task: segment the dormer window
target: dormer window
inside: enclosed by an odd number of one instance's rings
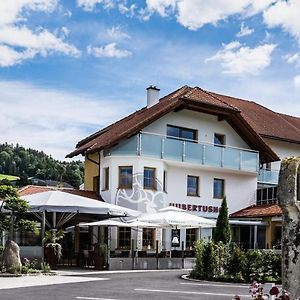
[[[198,140],[197,135],[197,130],[181,127],[171,125],[167,125],[167,137],[169,138],[182,139],[188,141],[196,142]]]

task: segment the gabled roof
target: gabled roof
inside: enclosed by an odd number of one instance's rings
[[[300,118],[295,117],[278,113],[271,110],[263,106],[252,101],[244,100],[214,93],[210,93],[223,100],[227,103],[237,108],[241,111],[242,116],[260,136],[273,139],[278,139],[286,141],[300,144]]]
[[[188,109],[216,115],[218,116],[219,120],[226,120],[239,134],[251,148],[260,151],[260,155],[263,162],[275,161],[280,159],[265,142],[262,137],[271,137],[285,140],[300,143],[300,135],[299,118],[292,117],[276,113],[254,102],[239,99],[207,91],[197,87],[184,86],[164,97],[155,105],[149,108],[145,107],[138,111],[105,128],[78,142],[74,151],[66,156],[71,157],[81,154],[93,153],[108,148],[129,137],[139,132],[145,127],[166,114],[172,111],[177,111],[183,109]]]
[[[238,211],[231,214],[229,218],[254,218],[267,217],[282,216],[282,211],[280,207],[276,204],[270,204],[266,205],[253,205],[242,209]]]

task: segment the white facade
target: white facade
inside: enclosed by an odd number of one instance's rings
[[[287,142],[283,141],[268,139],[264,139],[265,141],[279,157],[281,160],[287,157],[298,156],[300,156],[300,144],[292,143]],[[280,161],[277,162],[273,162],[271,166],[272,170],[280,171]]]
[[[205,208],[193,207],[185,209],[200,216],[211,218],[216,218],[219,212],[206,211],[206,206],[220,207],[221,203],[221,199],[213,199],[213,184],[214,178],[223,179],[225,183],[225,194],[228,202],[229,212],[231,213],[254,203],[257,184],[257,173],[221,168],[207,166],[186,162],[140,156],[135,155],[129,156],[120,156],[116,155],[104,157],[102,154],[100,165],[101,171],[100,193],[105,201],[129,207],[147,213],[155,212],[159,208],[172,204],[200,205],[205,206]],[[225,135],[227,145],[240,148],[249,149],[249,147],[226,121],[218,121],[216,116],[209,115],[193,111],[183,110],[184,111],[170,113],[146,127],[143,131],[162,135],[166,136],[167,125],[173,125],[197,130],[199,142],[213,143],[215,133],[221,134]],[[132,166],[134,175],[141,174],[141,180],[143,176],[144,167],[148,167],[155,168],[157,181],[162,186],[155,191],[146,190],[147,197],[136,199],[132,199],[132,190],[122,191],[121,197],[119,187],[119,166]],[[187,196],[187,175],[199,176],[199,196]],[[104,184],[104,169],[109,167],[109,190],[103,190]],[[164,172],[166,172],[166,192],[162,189]],[[144,189],[139,185],[135,185],[133,189]],[[160,200],[154,200],[155,197]]]
[[[198,163],[172,160],[166,158],[137,155],[135,153],[124,155],[116,153],[112,155],[104,155],[101,151],[100,168],[100,194],[105,201],[138,210],[144,213],[154,213],[160,208],[172,205],[180,207],[194,214],[208,218],[216,219],[218,215],[218,209],[221,205],[222,199],[213,198],[214,179],[224,179],[224,194],[227,198],[229,213],[231,213],[255,203],[257,183],[257,170],[240,170],[223,167],[208,166]],[[182,127],[196,130],[198,142],[208,143],[212,148],[215,133],[225,135],[226,145],[241,149],[251,149],[232,127],[225,121],[219,121],[216,116],[188,110],[183,110],[178,112],[171,112],[145,128],[143,132],[165,136],[167,132],[167,125]],[[119,189],[119,166],[132,166],[133,180],[132,189]],[[144,167],[155,168],[156,190],[151,190],[143,188]],[[199,196],[187,196],[187,175],[199,177]],[[169,242],[160,248],[170,249],[170,230],[157,231],[155,237]],[[197,231],[198,238],[211,238],[211,230]],[[105,191],[105,171],[109,168],[109,188]],[[180,239],[185,242],[185,230],[180,230]],[[117,229],[112,229],[112,240],[116,241]],[[142,238],[140,235],[137,239],[139,246]],[[240,159],[238,153],[236,158]],[[132,236],[137,234],[132,232]]]

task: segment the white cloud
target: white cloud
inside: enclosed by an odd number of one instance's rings
[[[129,6],[125,4],[127,3],[119,3],[118,6],[118,8],[121,14],[122,14],[132,17],[134,16],[136,12],[135,12],[137,8],[137,5],[134,3]]]
[[[24,82],[8,81],[0,81],[0,132],[1,142],[18,143],[25,146],[43,150],[57,158],[62,159],[68,152],[72,151],[78,141],[95,131],[127,114],[131,109],[128,103],[119,102],[112,110],[112,105],[110,100],[97,99],[88,95],[79,94],[35,86]]]
[[[22,14],[24,10],[28,10],[46,12],[52,12],[56,9],[58,0],[19,0],[15,1],[0,1],[0,26],[10,24],[21,20],[25,20]]]
[[[264,11],[274,0],[234,0],[236,1],[220,0],[211,1],[203,0],[146,0],[148,13],[156,12],[163,17],[175,12],[178,22],[182,25],[192,30],[196,30],[207,24],[216,24],[220,21],[226,19],[230,16],[236,14],[244,16],[250,16]]]
[[[294,77],[294,84],[297,90],[300,90],[300,75],[298,75]]]
[[[254,29],[252,28],[247,27],[249,26],[245,26],[244,22],[242,22],[240,31],[238,32],[236,36],[239,37],[248,36],[246,35],[251,35],[254,31]]]
[[[109,9],[115,7],[115,4],[113,0],[77,0],[77,6],[81,7],[86,11],[93,11],[96,7],[99,4],[101,4],[105,7],[103,8]]]
[[[57,0],[19,0],[17,1],[0,1],[0,46],[3,51],[0,51],[0,67],[7,67],[20,63],[24,60],[32,58],[39,54],[39,55],[46,56],[52,53],[58,52],[67,55],[77,57],[80,55],[80,51],[74,46],[64,41],[69,32],[66,27],[61,27],[61,37],[57,36],[57,33],[50,33],[47,29],[40,27],[35,30],[29,29],[26,25],[27,20],[22,16],[29,11],[39,11],[47,13],[53,12],[57,7]]]
[[[244,46],[239,42],[235,41],[226,45],[213,56],[207,59],[206,62],[213,61],[221,62],[221,66],[223,67],[223,73],[234,75],[244,75],[249,74],[253,75],[257,74],[266,67],[270,65],[271,61],[271,55],[276,46],[275,44],[266,44],[255,47],[257,48],[252,48]]]
[[[90,44],[87,48],[87,53],[96,57],[101,57],[118,58],[122,58],[130,56],[133,53],[129,51],[124,49],[118,49],[116,43],[110,43],[106,45],[101,47],[92,47]]]
[[[264,13],[264,21],[268,27],[274,27],[279,26],[281,27],[292,36],[296,38],[300,45],[300,20],[299,16],[300,8],[300,0],[279,0],[267,9]]]
[[[285,55],[284,58],[289,64],[292,64],[296,66],[296,67],[300,67],[300,52],[297,52],[299,53]]]
[[[22,61],[26,59],[33,58],[36,54],[36,52],[31,50],[20,51],[16,51],[13,49],[4,45],[1,45],[0,43],[0,67],[9,67],[22,62]]]
[[[148,9],[150,13],[152,12],[156,12],[160,14],[160,15],[164,17],[168,15],[171,12],[173,12],[177,4],[178,0],[146,0],[147,9]]]
[[[117,41],[125,39],[129,39],[131,38],[130,35],[122,31],[121,27],[119,26],[114,26],[108,29],[107,30],[107,34],[109,38],[115,41]]]

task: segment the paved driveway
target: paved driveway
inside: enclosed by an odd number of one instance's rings
[[[235,294],[239,293],[243,299],[250,299],[247,285],[204,282],[193,282],[184,280],[179,277],[185,272],[181,270],[171,271],[137,272],[96,274],[94,275],[89,274],[87,275],[82,274],[78,276],[54,276],[44,279],[40,286],[23,287],[6,289],[2,287],[0,291],[0,299],[4,300],[8,299],[39,300],[43,299],[52,300],[120,300],[148,299],[153,300],[186,299],[221,300],[232,299]],[[0,278],[0,283],[3,282],[4,278]],[[13,280],[20,280],[18,277]],[[38,279],[31,279],[38,281]]]

